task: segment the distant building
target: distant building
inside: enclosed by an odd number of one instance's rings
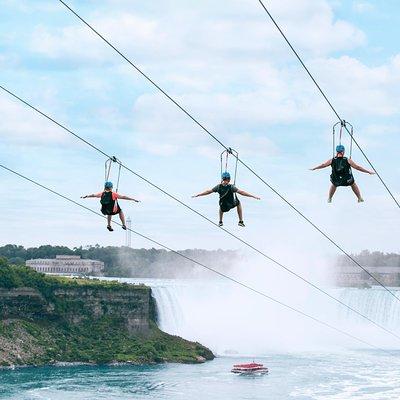
[[[32,259],[26,261],[26,265],[39,272],[55,274],[71,274],[94,275],[99,275],[104,268],[104,263],[97,260],[83,259],[79,256],[65,255],[57,255],[55,259]]]
[[[339,286],[368,286],[377,285],[377,282],[367,273],[357,266],[340,266],[336,268],[336,284]],[[366,267],[367,271],[383,284],[386,286],[400,286],[400,267],[388,266],[382,266],[378,267]]]

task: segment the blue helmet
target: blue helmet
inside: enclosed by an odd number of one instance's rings
[[[107,189],[112,189],[113,187],[113,183],[110,181],[106,181],[104,185],[104,188]]]
[[[340,144],[336,146],[336,152],[339,153],[344,153],[345,151],[345,147],[342,145]]]
[[[231,178],[230,173],[228,172],[223,172],[221,176],[222,180],[230,180]]]

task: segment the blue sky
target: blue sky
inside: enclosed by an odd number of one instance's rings
[[[135,1],[105,0],[99,5],[97,1],[74,1],[69,3],[228,145],[239,150],[240,156],[350,252],[367,248],[398,252],[399,212],[375,176],[355,174],[367,202],[359,206],[349,188],[339,190],[332,205],[326,203],[330,171],[309,172],[309,168],[331,156],[331,125],[337,121],[271,24],[256,0],[201,2],[174,0]],[[217,197],[191,199],[190,195],[217,184],[221,148],[90,32],[57,1],[0,0],[2,19],[0,27],[0,53],[1,83],[103,149],[192,206],[216,219]],[[343,117],[353,123],[358,140],[396,195],[400,192],[398,156],[399,140],[400,54],[397,41],[399,26],[398,4],[394,1],[372,1],[276,0],[267,4]],[[0,92],[0,157],[3,163],[77,200],[80,195],[99,191],[103,182],[104,158],[5,94]],[[124,233],[118,229],[110,235],[101,220],[40,190],[0,170],[5,194],[0,199],[4,214],[0,242],[36,245],[48,243],[75,246],[91,244],[119,245],[124,243]],[[234,213],[226,214],[226,226],[272,255],[293,257],[300,251],[309,254],[335,254],[335,250],[270,191],[246,171],[239,169],[238,187],[262,196],[262,201],[244,200],[246,229],[239,231]],[[175,248],[241,248],[239,244],[133,176],[123,173],[119,192],[142,199],[142,204],[123,204],[136,229]],[[148,243],[133,236],[134,247],[152,247]],[[366,165],[359,151],[352,156],[356,162]],[[83,202],[98,211],[96,199]]]

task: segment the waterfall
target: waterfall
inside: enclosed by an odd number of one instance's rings
[[[400,327],[400,302],[396,300],[393,296],[381,287],[373,287],[375,288],[368,289],[346,288],[336,289],[335,294],[340,300],[349,305],[380,324],[393,331],[397,330],[398,331]],[[338,310],[341,317],[347,319],[354,318],[349,310],[339,308]],[[398,297],[400,298],[400,291],[396,288],[389,289]],[[362,319],[358,316],[358,320]]]
[[[347,337],[305,318],[235,284],[220,280],[203,281],[199,280],[162,279],[144,280],[139,281],[152,287],[152,291],[156,301],[160,328],[168,333],[199,342],[209,347],[217,354],[236,354],[258,356],[284,351],[326,351],[350,348],[366,347]],[[353,335],[381,347],[399,348],[399,341],[330,299],[309,288],[289,287],[282,289],[281,285],[268,287],[265,291],[278,299]],[[370,289],[340,288],[330,290],[331,294],[368,317],[400,335],[400,302],[380,287]]]

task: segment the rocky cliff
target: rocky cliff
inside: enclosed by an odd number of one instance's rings
[[[0,365],[40,365],[61,362],[105,363],[122,362],[140,363],[163,362],[199,362],[213,358],[212,352],[198,343],[190,342],[178,337],[169,335],[159,330],[156,324],[155,306],[150,287],[139,285],[131,285],[108,282],[78,279],[57,278],[42,275],[23,267],[13,267],[0,260]]]

